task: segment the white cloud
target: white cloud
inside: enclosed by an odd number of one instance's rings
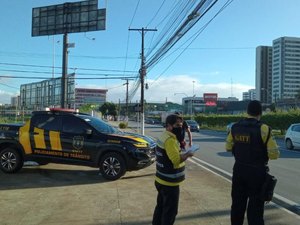
[[[181,99],[184,97],[193,95],[193,88],[194,90],[194,94],[199,97],[203,97],[203,93],[217,93],[219,97],[236,97],[240,100],[242,100],[242,93],[254,88],[255,87],[248,85],[244,84],[218,83],[208,83],[204,84],[194,77],[185,75],[176,75],[178,76],[167,77],[161,78],[154,82],[148,79],[149,88],[147,91],[145,88],[145,100],[148,102],[162,102],[169,101],[179,103],[181,103]],[[124,86],[120,83],[119,88],[112,88],[108,87],[107,100],[117,103],[119,101],[124,102],[126,94],[126,87]],[[139,101],[140,97],[140,89],[136,92],[136,96],[132,100],[132,102]],[[115,85],[111,87],[115,87],[119,85]],[[175,94],[176,93],[184,93],[182,94]]]
[[[199,97],[203,97],[203,93],[217,93],[219,97],[237,97],[240,101],[242,98],[242,93],[254,88],[253,86],[248,85],[244,84],[218,83],[201,83],[200,79],[194,76],[182,75],[177,75],[170,77],[164,77],[159,79],[155,81],[148,79],[145,81],[149,84],[149,89],[145,91],[144,95],[147,102],[163,102],[168,101],[175,102],[180,104],[183,97],[189,96],[193,96],[193,83],[194,85],[194,94]],[[124,85],[125,81],[120,81],[120,83],[111,85],[107,84],[105,88],[98,85],[93,84],[82,86],[80,87],[93,88],[97,88],[108,89],[107,96],[107,101],[118,103],[120,99],[120,101],[125,103],[126,95],[126,86]],[[10,103],[11,97],[17,95],[12,93],[0,90],[0,103],[5,104]],[[137,92],[131,102],[135,102],[140,100],[140,88]],[[134,82],[129,82],[129,91],[133,83]],[[180,94],[175,94],[176,93],[182,93]]]
[[[0,104],[10,104],[11,100],[11,97],[16,96],[15,94],[1,90],[0,91]]]

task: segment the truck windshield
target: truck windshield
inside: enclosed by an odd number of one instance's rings
[[[98,118],[86,115],[79,115],[79,117],[86,121],[88,123],[97,130],[102,133],[108,134],[112,134],[119,133],[121,132],[117,129],[108,124],[102,120]]]

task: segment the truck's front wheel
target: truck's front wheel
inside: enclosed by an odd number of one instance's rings
[[[0,168],[3,172],[8,173],[14,173],[18,171],[22,168],[23,164],[23,160],[19,152],[16,150],[12,148],[6,148],[0,152]]]
[[[118,179],[125,174],[126,170],[126,167],[125,162],[123,158],[120,154],[113,152],[112,152],[105,154],[101,159],[99,164],[100,170],[100,172],[105,179],[112,180],[116,180]]]

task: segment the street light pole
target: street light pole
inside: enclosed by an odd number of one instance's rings
[[[190,112],[191,114],[191,104],[190,103],[186,106],[188,106],[187,109],[187,113],[189,113]],[[187,97],[189,96],[185,93],[174,93],[174,95],[181,94],[186,96]],[[190,111],[189,109],[190,106]]]
[[[193,96],[194,94],[194,85],[195,81],[191,81],[193,82]]]

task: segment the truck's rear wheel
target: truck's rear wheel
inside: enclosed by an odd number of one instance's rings
[[[6,148],[0,152],[0,168],[3,172],[8,173],[14,173],[18,171],[22,168],[23,164],[23,160],[19,152],[16,150],[12,148]]]
[[[118,179],[126,173],[126,167],[125,162],[123,158],[120,154],[113,152],[112,152],[105,154],[101,159],[99,164],[100,170],[100,172],[105,179],[112,180],[116,180]]]

